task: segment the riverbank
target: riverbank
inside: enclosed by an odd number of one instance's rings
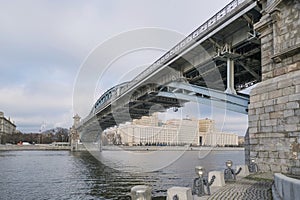
[[[176,146],[104,146],[103,145],[102,150],[115,151],[243,151],[244,147],[198,147]],[[36,144],[34,145],[0,145],[0,151],[9,151],[28,150],[71,150],[71,146],[59,146],[51,144]]]
[[[117,151],[183,151],[181,150],[188,151],[244,151],[244,147],[205,147],[201,146],[197,147],[181,146],[104,146],[103,145],[102,150]]]
[[[48,151],[55,150],[62,150],[67,151],[65,150],[70,150],[70,146],[57,146],[49,144],[37,144],[33,145],[0,145],[0,151],[45,151],[50,150]]]

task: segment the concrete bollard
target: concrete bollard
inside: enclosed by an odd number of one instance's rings
[[[191,188],[185,187],[172,187],[167,190],[167,200],[173,200],[173,199],[177,194],[177,199],[184,200],[192,200],[193,198]]]
[[[249,169],[247,165],[237,165],[236,167],[237,171],[240,167],[242,168],[241,172],[236,176],[240,177],[245,177],[249,175],[250,173],[249,174]]]
[[[131,199],[134,200],[151,200],[151,188],[150,186],[142,185],[138,185],[131,188]]]
[[[208,174],[208,180],[210,180],[214,174],[215,178],[215,179],[212,185],[210,186],[213,187],[221,187],[225,186],[224,173],[221,171],[210,171]]]

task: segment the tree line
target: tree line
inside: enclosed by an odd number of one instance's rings
[[[52,130],[41,133],[23,133],[19,131],[17,131],[11,134],[2,135],[1,138],[2,144],[8,144],[6,143],[13,144],[17,144],[21,142],[28,142],[31,144],[49,144],[55,142],[68,142],[69,140],[69,133],[68,129],[59,129],[58,131],[54,131]]]

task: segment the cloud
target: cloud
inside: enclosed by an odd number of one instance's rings
[[[18,127],[23,131],[29,130],[33,131],[37,129],[43,122],[47,122],[51,128],[58,123],[67,127],[70,126],[71,119],[72,113],[72,103],[70,91],[70,88],[58,83],[50,83],[49,85],[45,83],[37,82],[36,83],[32,82],[32,84],[27,85],[24,87],[20,87],[0,88],[0,94],[2,94],[0,100],[1,109],[8,115],[12,117]],[[69,116],[69,119],[66,118],[66,112]]]
[[[158,27],[175,30],[187,35],[226,4],[227,0],[218,0],[204,3],[196,0],[187,2],[179,0],[171,2],[157,0],[149,1],[130,0],[126,1],[117,0],[113,1],[96,0],[84,1],[80,0],[68,1],[60,1],[13,0],[1,2],[0,13],[0,98],[0,109],[15,120],[20,130],[25,131],[34,131],[39,129],[42,122],[45,121],[49,127],[58,125],[67,127],[71,125],[73,112],[72,107],[72,95],[74,83],[81,64],[91,51],[98,45],[121,32],[144,27]],[[138,67],[158,58],[158,54],[152,54],[147,58],[134,61],[134,57],[129,57],[116,64],[110,74],[113,81],[106,77],[99,81],[99,86],[96,90],[96,95],[113,86],[116,80],[122,80],[123,70],[138,72],[132,68]]]

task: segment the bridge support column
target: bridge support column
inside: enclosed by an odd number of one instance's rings
[[[234,62],[231,58],[227,58],[227,88],[225,92],[225,93],[232,94],[236,94],[236,92],[234,88]]]
[[[261,1],[263,7],[262,16],[259,22],[254,25],[255,30],[260,33],[261,49],[262,81],[250,92],[249,118],[249,131],[250,157],[255,159],[258,165],[259,171],[265,171],[289,173],[297,175],[300,175],[300,39],[300,29],[299,18],[295,17],[300,15],[299,7],[300,3],[298,0],[292,0],[288,1],[278,0],[274,1],[268,0]]]

